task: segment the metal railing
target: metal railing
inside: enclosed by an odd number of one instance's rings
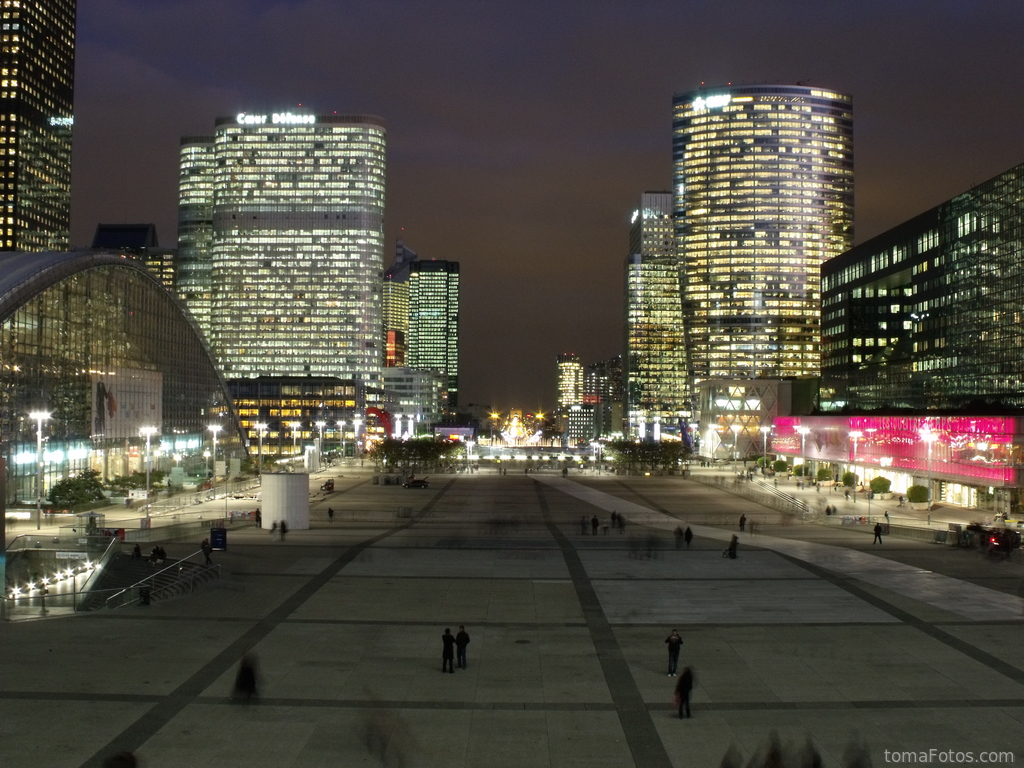
[[[143,590],[149,590],[147,599],[156,599],[168,593],[184,591],[191,593],[195,591],[197,577],[213,573],[218,580],[221,574],[221,565],[201,566],[191,563],[191,558],[203,554],[200,550],[166,567],[127,587],[117,590],[103,602],[103,608],[114,609],[137,603],[143,598]],[[165,574],[173,580],[157,586],[158,579]],[[178,578],[173,578],[176,572]],[[186,585],[188,590],[183,589]]]
[[[692,471],[687,478],[749,499],[759,504],[778,510],[784,514],[798,516],[805,521],[817,520],[820,514],[804,502],[774,488],[760,483],[731,476],[716,476]]]

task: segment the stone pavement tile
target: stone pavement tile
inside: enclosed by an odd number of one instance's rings
[[[466,550],[428,550],[388,549],[379,547],[372,550],[372,558],[351,563],[344,571],[344,576],[385,575],[394,577],[409,576],[421,577],[433,575],[444,578],[466,578],[473,577],[496,578],[568,578],[568,573],[561,555],[557,550],[539,551]]]
[[[1024,621],[1023,623],[980,625],[973,626],[961,624],[957,625],[939,624],[939,628],[953,636],[957,637],[1019,669],[1024,670],[1024,657],[1019,653],[1006,653],[1012,649],[1020,649],[1024,643]]]
[[[680,550],[662,548],[653,559],[631,557],[628,542],[624,542],[622,548],[612,551],[581,551],[580,556],[591,579],[655,579],[670,578],[684,580],[789,579],[812,580],[816,577],[798,565],[765,550],[742,549],[736,561],[721,557],[721,547],[710,550]],[[637,543],[644,543],[641,536]]]
[[[190,618],[233,619],[259,619],[270,613],[275,607],[301,587],[305,580],[286,576],[246,576],[238,575],[207,587],[190,596],[164,601],[157,600],[147,607],[128,607],[120,610],[127,615],[137,612],[155,617],[180,617],[183,621]]]
[[[77,768],[89,757],[149,709],[151,704],[125,703],[105,701],[83,702],[62,701],[58,696],[51,700],[0,700],[0,766],[38,766],[48,768]],[[48,724],[40,731],[40,723]]]
[[[613,768],[625,768],[635,765],[617,714],[609,711],[573,711],[561,712],[555,711],[546,713],[548,751],[552,768],[570,765],[578,765]]]
[[[595,581],[594,585],[609,621],[613,623],[651,623],[691,625],[701,623],[765,623],[894,622],[895,618],[827,582],[812,580],[753,580],[657,582],[637,580]]]
[[[323,587],[292,615],[296,619],[375,620],[383,619],[420,624],[437,622],[440,627],[486,622],[537,622],[538,618],[534,600],[535,586],[532,580],[518,579],[457,580],[425,577],[421,579],[351,578],[339,575]],[[541,590],[550,594],[549,585],[537,585]]]
[[[82,616],[59,620],[21,623],[2,627],[3,639],[0,643],[5,672],[0,677],[0,689],[11,691],[164,695],[170,692],[240,634],[245,627],[236,623],[191,622],[185,619],[177,622],[132,620],[132,608],[116,618]],[[91,649],[83,655],[82,648]]]
[[[853,579],[852,583],[857,587],[893,606],[923,621],[930,623],[939,623],[945,621],[961,621],[962,617],[951,611],[921,601],[884,587]]]
[[[541,711],[501,712],[478,711],[471,713],[471,727],[465,766],[485,766],[489,768],[543,768],[556,765],[551,761],[546,713]]]

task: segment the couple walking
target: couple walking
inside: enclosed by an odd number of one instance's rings
[[[451,635],[450,628],[446,628],[442,637],[443,648],[442,653],[442,673],[447,672],[454,673],[453,660],[457,655],[458,665],[461,669],[466,669],[466,649],[471,639],[463,626],[459,625],[459,631],[455,636]]]

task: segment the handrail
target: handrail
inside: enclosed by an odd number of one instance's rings
[[[755,484],[750,481],[741,481],[735,478],[702,475],[698,473],[691,473],[687,478],[708,485],[715,486],[752,500],[758,503],[793,514],[798,513],[805,516],[813,514],[813,510],[803,501],[763,484]]]
[[[193,557],[202,553],[202,549],[181,559],[162,569],[153,573],[136,583],[124,588],[107,599],[104,604],[106,606],[117,597],[130,591],[141,587],[163,573],[180,566],[181,563],[188,561]]]

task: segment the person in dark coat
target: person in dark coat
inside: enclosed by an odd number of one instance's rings
[[[131,556],[133,560],[137,559],[141,559],[142,555],[140,546],[137,542],[133,548],[132,552],[132,556]]]
[[[334,513],[335,515],[333,508],[329,507],[327,511],[328,519],[329,517],[329,522],[333,523],[334,517]]]
[[[451,635],[450,628],[446,628],[442,637],[443,648],[442,655],[442,673],[447,672],[454,673],[454,667],[453,663],[454,657],[454,648],[456,640],[454,636]]]
[[[694,678],[692,668],[687,665],[678,679],[675,690],[675,696],[678,708],[679,719],[683,719],[685,710],[685,718],[691,718],[690,703],[690,697],[693,686]]]
[[[286,521],[282,520],[279,527],[280,536],[280,540],[284,542],[287,531],[287,525]]]
[[[673,629],[665,641],[668,647],[668,676],[676,676],[678,661],[681,647],[683,641],[679,634],[677,629]]]
[[[736,559],[737,555],[738,541],[738,537],[734,534],[731,538],[730,542],[725,553],[728,558],[732,559]]]
[[[675,544],[676,549],[681,549],[683,543],[684,533],[681,527],[677,526],[678,527],[674,530]]]
[[[747,519],[745,514],[741,514],[739,521],[739,529],[741,532],[745,530],[746,519]]]
[[[693,533],[689,526],[685,530],[683,537],[686,545],[687,549],[689,549],[693,538]]]
[[[883,531],[881,523],[876,523],[873,530],[874,534],[874,538],[872,543],[882,544],[882,533]]]
[[[592,535],[597,535],[597,533],[600,521],[596,515],[594,515],[591,520]]]
[[[456,651],[457,661],[459,668],[466,669],[466,653],[467,647],[470,642],[470,638],[468,634],[465,630],[464,626],[460,625],[459,630],[455,637]]]
[[[249,653],[245,653],[241,659],[236,676],[234,688],[234,696],[237,701],[247,704],[255,700],[257,696],[257,679],[255,658]]]
[[[212,565],[212,561],[210,556],[212,549],[208,538],[204,538],[201,544],[201,550],[205,558],[205,565]]]

